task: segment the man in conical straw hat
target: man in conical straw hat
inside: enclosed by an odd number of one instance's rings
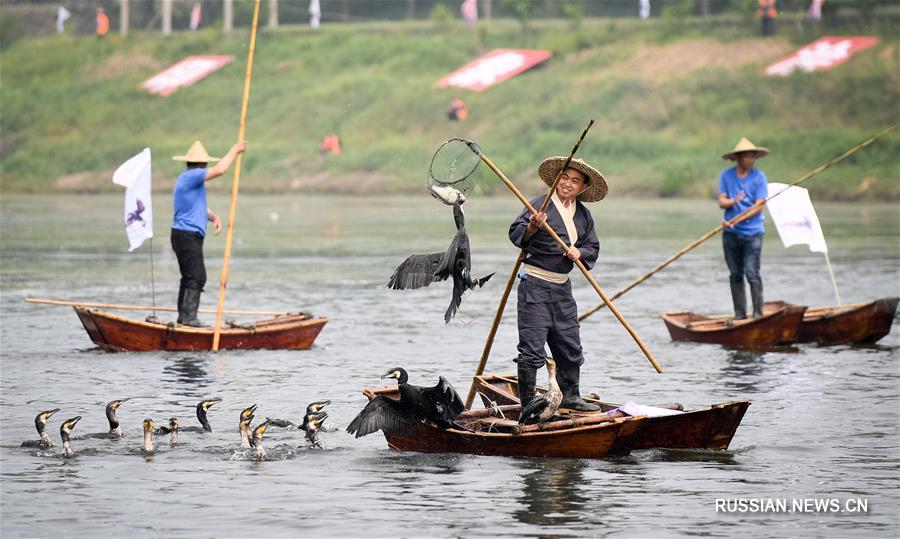
[[[225,174],[237,156],[246,150],[246,141],[241,141],[233,145],[224,158],[210,157],[200,140],[196,140],[185,154],[174,156],[173,160],[186,162],[186,170],[179,175],[173,191],[174,213],[171,236],[171,243],[178,260],[181,277],[178,299],[178,324],[194,327],[205,327],[197,318],[201,294],[206,282],[206,274],[203,251],[207,222],[212,222],[217,235],[221,229],[221,220],[207,205],[205,183]],[[211,168],[207,168],[208,164],[218,162]]]
[[[746,319],[746,292],[744,284],[745,275],[750,287],[754,319],[763,314],[763,285],[760,268],[760,263],[764,232],[764,217],[761,204],[750,217],[731,227],[727,222],[757,204],[765,201],[768,196],[767,178],[765,173],[754,167],[756,160],[767,155],[770,150],[755,145],[743,136],[733,150],[723,155],[723,159],[737,162],[736,166],[722,171],[719,181],[718,205],[725,210],[724,217],[723,247],[725,260],[730,273],[730,286],[736,319]]]
[[[519,277],[517,310],[519,339],[517,359],[519,396],[523,409],[534,396],[537,370],[545,364],[546,356],[545,345],[549,345],[550,352],[557,365],[556,377],[563,394],[561,407],[584,411],[597,411],[599,407],[586,403],[580,396],[580,367],[584,361],[581,344],[577,309],[568,275],[573,268],[575,260],[581,260],[589,270],[598,259],[599,245],[592,216],[584,203],[601,201],[608,190],[603,174],[581,159],[574,159],[563,173],[546,211],[533,215],[525,208],[510,226],[509,235],[512,243],[524,251],[524,262]],[[566,157],[549,157],[539,165],[538,174],[547,185],[552,185],[565,161]],[[542,227],[545,222],[571,247],[564,251]],[[529,202],[538,209],[545,199],[541,196]]]

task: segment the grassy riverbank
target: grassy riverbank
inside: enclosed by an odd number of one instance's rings
[[[561,21],[534,23],[526,33],[512,21],[496,21],[474,33],[460,24],[429,22],[323,26],[318,34],[297,26],[262,33],[258,39],[247,134],[251,147],[244,161],[241,189],[260,192],[319,191],[355,193],[414,191],[422,186],[432,152],[447,138],[461,136],[477,141],[497,165],[530,190],[538,161],[550,153],[566,154],[590,117],[598,120],[580,153],[607,174],[613,194],[644,193],[667,196],[707,196],[725,164],[720,158],[743,134],[774,152],[760,163],[772,181],[790,181],[900,119],[900,38],[894,23],[870,30],[848,29],[847,33],[881,33],[881,43],[832,71],[773,79],[760,75],[763,68],[820,35],[783,23],[778,38],[758,39],[754,20],[740,24],[688,20],[674,30],[672,20],[636,21],[594,19],[577,26]],[[180,168],[169,156],[183,152],[195,137],[203,139],[212,154],[223,154],[237,133],[245,64],[245,30],[228,35],[209,29],[163,39],[159,34],[132,33],[126,39],[65,36],[19,40],[2,52],[0,98],[0,171],[3,191],[51,192],[113,190],[111,171],[146,145],[154,151],[154,186],[167,189]],[[900,199],[900,135],[894,134],[810,182],[819,199]],[[435,80],[494,47],[549,48],[555,55],[546,65],[481,93],[431,88]],[[237,61],[195,85],[164,98],[140,91],[139,83],[189,54],[234,54]],[[339,132],[345,149],[339,158],[323,159],[316,148],[324,133]],[[446,121],[445,110],[457,95],[467,102],[472,115],[459,125]],[[493,192],[498,184],[485,174],[483,188]],[[214,188],[227,191],[230,179]]]

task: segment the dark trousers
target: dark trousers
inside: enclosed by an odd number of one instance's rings
[[[571,292],[571,283],[559,284],[550,283],[534,277],[528,276],[520,281],[517,292],[518,300],[517,310],[519,339],[517,363],[536,368],[542,368],[545,364],[546,353],[544,345],[549,345],[551,356],[558,363],[567,363],[577,367],[584,363],[576,303]]]
[[[179,307],[183,298],[184,290],[188,288],[202,291],[207,279],[203,253],[204,236],[196,232],[186,231],[178,229],[171,229],[171,243],[178,260],[181,278],[178,302]]]
[[[723,235],[723,247],[725,260],[729,270],[731,283],[743,285],[744,275],[749,283],[762,283],[760,267],[761,253],[764,235],[762,233],[747,237],[732,233],[726,232]]]

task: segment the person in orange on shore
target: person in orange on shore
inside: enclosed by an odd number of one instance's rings
[[[765,36],[775,35],[774,21],[778,14],[776,8],[776,0],[759,0],[759,6],[756,12],[756,15],[761,18],[761,34]]]
[[[457,98],[451,102],[450,107],[447,112],[448,119],[452,121],[461,121],[468,117],[469,111],[467,107],[461,99]]]
[[[96,34],[99,39],[107,35],[109,31],[109,19],[105,12],[102,8],[98,8],[96,18]]]
[[[330,133],[324,137],[319,146],[320,153],[324,155],[330,152],[332,155],[337,156],[341,154],[341,146],[339,136],[335,133]]]

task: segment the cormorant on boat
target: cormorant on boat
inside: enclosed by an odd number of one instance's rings
[[[239,428],[242,444],[242,448],[251,448],[249,426],[254,417],[254,413],[258,405],[254,404],[249,407],[241,411],[239,418]]]
[[[408,384],[408,373],[403,369],[398,367],[387,372],[382,378],[394,378],[398,380],[400,399],[396,400],[382,395],[375,396],[348,426],[347,431],[358,438],[380,430],[387,434],[406,432],[423,419],[430,420],[442,428],[460,427],[452,422],[464,409],[463,401],[445,378],[439,376],[439,382],[433,387],[420,387]]]
[[[256,451],[257,460],[263,460],[267,458],[266,452],[262,444],[263,437],[267,428],[270,424],[270,420],[266,420],[266,421],[257,426],[253,431],[251,439],[251,445]]]
[[[146,418],[143,422],[143,452],[146,454],[150,454],[154,453],[153,437],[154,431],[154,424],[152,418]]]
[[[562,401],[562,392],[556,380],[556,362],[552,359],[547,357],[546,364],[549,376],[548,391],[540,395],[533,398],[522,410],[519,418],[519,424],[537,424],[541,425],[556,415]]]
[[[22,442],[21,447],[46,449],[54,446],[45,430],[46,424],[50,417],[60,410],[59,408],[40,412],[34,419],[35,427],[39,435],[39,440],[29,440]]]
[[[160,435],[170,434],[170,445],[178,445],[178,433],[180,429],[180,423],[177,417],[173,417],[168,420],[168,426],[161,426],[153,429],[153,434]]]
[[[207,411],[215,404],[223,400],[220,398],[212,398],[214,399],[204,400],[197,404],[196,409],[196,414],[198,419],[201,424],[201,427],[191,426],[179,429],[184,432],[212,432],[212,428],[209,424],[207,417]]]
[[[457,228],[457,232],[446,252],[421,255],[411,255],[395,270],[388,282],[388,287],[397,290],[422,288],[436,281],[442,281],[452,276],[453,280],[452,298],[444,317],[446,324],[455,315],[461,303],[462,296],[465,290],[475,290],[481,287],[492,277],[493,273],[473,281],[471,275],[471,254],[462,207],[465,198],[460,196],[453,205],[454,220]]]
[[[60,432],[63,448],[63,457],[70,457],[74,455],[74,453],[69,443],[70,438],[69,435],[77,423],[81,418],[81,416],[77,416],[64,421],[60,427]]]

